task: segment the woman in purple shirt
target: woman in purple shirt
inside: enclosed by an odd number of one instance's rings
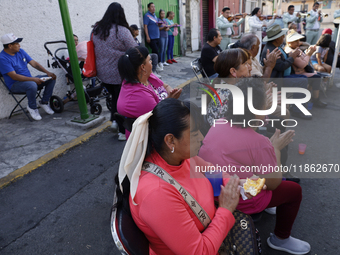
[[[168,85],[164,83],[152,73],[152,63],[147,47],[138,46],[130,49],[119,59],[118,66],[119,72],[122,79],[122,87],[117,104],[118,113],[129,118],[136,118],[150,111],[162,100],[168,97],[177,98],[180,96],[182,90],[177,88],[173,89]],[[126,131],[126,137],[128,138],[130,132]]]
[[[100,80],[101,80],[108,91],[112,96],[111,114],[112,128],[117,131],[118,127],[114,114],[117,110],[117,102],[121,87],[121,79],[118,70],[118,60],[129,48],[137,46],[125,17],[124,10],[120,4],[116,2],[112,2],[109,6],[103,17],[95,26],[93,30],[93,41],[95,48],[97,75]],[[126,140],[124,133],[125,129],[119,124],[119,140]]]

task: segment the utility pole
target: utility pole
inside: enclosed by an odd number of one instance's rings
[[[65,34],[70,60],[70,62],[76,90],[78,103],[80,111],[80,119],[75,119],[71,121],[82,123],[85,124],[97,118],[95,115],[89,116],[87,108],[84,90],[81,77],[79,65],[75,45],[69,12],[68,6],[67,4],[67,0],[59,0],[59,5]]]

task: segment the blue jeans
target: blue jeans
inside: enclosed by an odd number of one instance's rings
[[[160,42],[159,40],[160,44],[159,52],[160,58],[160,62],[163,63],[165,62],[165,57],[168,41],[168,37],[160,37]]]
[[[167,55],[167,59],[169,60],[173,59],[173,54],[174,40],[174,36],[172,35],[168,35],[168,44]]]
[[[28,101],[28,106],[32,109],[37,109],[36,98],[37,91],[38,89],[38,84],[33,81],[22,81],[24,82],[17,81],[12,85],[11,90],[14,93],[26,93]],[[48,103],[50,98],[52,95],[56,80],[50,79],[50,80],[43,82],[39,85],[39,89],[45,87],[43,95],[41,102],[44,103]],[[46,75],[39,75],[35,77],[46,77]]]

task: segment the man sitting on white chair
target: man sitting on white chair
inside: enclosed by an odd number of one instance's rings
[[[36,98],[37,90],[45,87],[42,99],[38,104],[47,114],[53,114],[54,112],[49,105],[49,100],[52,95],[54,86],[56,81],[56,75],[48,71],[37,62],[30,57],[20,46],[19,42],[21,42],[23,38],[18,38],[12,33],[10,34],[6,34],[1,37],[1,41],[4,47],[3,51],[0,52],[0,71],[4,78],[7,87],[14,93],[26,93],[28,101],[27,109],[31,117],[35,120],[40,120],[42,119],[37,108]],[[33,78],[26,64],[29,64],[39,71],[46,73],[45,77],[39,76]]]

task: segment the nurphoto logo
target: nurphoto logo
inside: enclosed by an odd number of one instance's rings
[[[307,116],[313,115],[307,110],[303,104],[308,102],[311,98],[311,94],[308,89],[292,87],[283,87],[281,90],[281,115],[287,115],[287,105],[295,105],[301,112]],[[245,101],[244,96],[241,89],[234,85],[226,84],[216,84],[215,87],[217,89],[225,89],[229,90],[233,97],[233,115],[244,115],[244,109]],[[272,94],[273,96],[272,105],[270,109],[263,110],[255,109],[253,105],[253,88],[249,87],[248,90],[248,95],[247,105],[249,109],[254,115],[261,116],[267,116],[273,113],[277,109],[278,101],[277,88],[275,87],[272,88]],[[217,103],[212,94],[206,89],[201,89],[208,93],[202,95],[201,102],[201,115],[207,115],[207,94],[214,100],[216,106]],[[253,127],[260,127],[264,125],[264,121],[259,119],[253,119],[248,121],[248,126]],[[281,123],[284,127],[294,127],[297,125],[297,121],[293,119],[286,119],[281,121]],[[223,105],[221,100],[216,90],[207,84],[203,84],[208,88],[213,91],[219,101],[221,108]],[[289,98],[288,95],[293,93],[301,93],[306,96],[303,98]],[[216,119],[214,122],[214,127],[216,123],[217,124],[224,124],[228,123],[228,120]],[[280,121],[279,119],[265,119],[265,121],[271,122],[273,127],[275,121]],[[260,122],[255,126],[251,125],[252,122]],[[294,125],[288,125],[287,122],[294,122]],[[245,121],[242,123],[230,123],[233,124],[246,124]]]

